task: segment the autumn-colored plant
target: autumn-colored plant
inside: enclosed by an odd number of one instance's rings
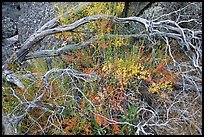
[[[120,133],[120,129],[118,125],[116,124],[114,124],[113,127],[114,134],[116,134]]]
[[[98,114],[96,114],[96,120],[99,125],[101,125],[106,126],[108,123],[106,119],[100,115]]]
[[[168,93],[173,92],[173,85],[179,81],[178,76],[166,68],[170,62],[170,57],[164,53],[164,49],[155,47],[156,52],[151,51],[151,48],[147,46],[143,39],[135,44],[130,39],[116,36],[112,38],[105,37],[106,34],[118,34],[119,30],[117,25],[112,22],[108,19],[102,19],[82,25],[75,30],[77,31],[72,31],[55,34],[55,37],[64,40],[63,44],[58,46],[66,46],[81,43],[90,38],[97,35],[98,39],[91,43],[87,47],[65,53],[58,57],[52,58],[48,65],[45,59],[33,59],[27,69],[31,72],[35,74],[35,81],[27,80],[21,80],[26,89],[14,88],[16,94],[24,101],[31,101],[43,93],[43,96],[37,102],[38,108],[46,107],[46,109],[39,110],[35,108],[29,111],[29,115],[37,121],[48,134],[56,134],[61,133],[67,135],[76,135],[81,134],[85,135],[100,134],[135,134],[136,130],[134,125],[139,125],[143,113],[138,111],[141,106],[141,100],[144,101],[146,96],[156,95],[159,98],[168,98]],[[116,16],[120,16],[124,7],[124,3],[102,2],[93,2],[84,9],[76,13],[70,14],[70,17],[62,16],[60,19],[60,25],[66,25],[84,17],[97,14],[108,14]],[[11,97],[12,91],[5,88],[2,100],[3,106],[3,110],[9,113],[14,109],[18,102],[17,98]],[[59,74],[52,73],[47,80],[47,84],[44,80],[44,75],[53,68],[69,68],[81,73],[77,75],[74,71],[70,73],[66,71]],[[26,124],[30,125],[28,116],[26,117],[21,130],[26,133],[27,126]],[[61,15],[68,10],[56,5],[59,14]],[[94,79],[82,78],[82,76],[92,76],[92,74],[97,77]],[[39,127],[35,125],[31,129],[37,134]],[[4,86],[10,85],[7,82]],[[57,129],[55,131],[53,127]]]

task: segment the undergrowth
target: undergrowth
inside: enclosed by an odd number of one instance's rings
[[[64,40],[65,46],[69,44],[82,42],[98,34],[98,39],[87,47],[66,53],[58,57],[50,57],[51,62],[47,64],[46,59],[32,59],[26,69],[36,75],[36,80],[27,80],[21,79],[26,89],[21,89],[13,86],[16,93],[22,100],[32,101],[38,95],[42,94],[45,90],[47,91],[39,101],[38,104],[50,109],[50,111],[34,108],[29,111],[29,117],[25,117],[20,125],[19,130],[23,134],[42,134],[38,125],[32,123],[30,117],[36,120],[41,126],[45,134],[56,134],[73,135],[82,134],[86,135],[105,134],[135,134],[136,128],[127,124],[120,124],[120,122],[127,122],[135,125],[139,124],[139,120],[141,115],[139,111],[142,99],[147,98],[142,95],[151,95],[170,100],[169,93],[173,92],[173,85],[179,81],[179,75],[165,69],[167,65],[172,64],[171,57],[166,52],[166,45],[158,42],[153,48],[146,45],[144,39],[134,43],[128,38],[117,37],[111,38],[104,37],[105,34],[116,34],[123,33],[117,28],[124,27],[113,23],[107,19],[92,22],[79,27],[76,31],[63,32],[55,35],[55,37]],[[77,13],[73,13],[71,17],[61,16],[60,21],[61,25],[69,24],[83,17],[98,14],[108,14],[116,16],[121,16],[124,7],[124,3],[115,3],[111,2],[107,3],[102,3],[93,2],[84,9]],[[95,74],[99,77],[92,81],[85,81],[74,78],[72,79],[68,76],[61,77],[57,74],[51,75],[47,90],[43,88],[44,84],[43,77],[51,68],[68,68],[80,71],[86,74]],[[9,83],[5,83],[4,87],[3,104],[3,112],[11,113],[19,100],[9,95],[13,92],[6,88]],[[60,16],[69,9],[56,5]],[[87,99],[93,103],[93,107]],[[55,106],[63,106],[61,109]],[[77,87],[77,89],[72,87]]]

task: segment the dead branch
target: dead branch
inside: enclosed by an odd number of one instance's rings
[[[154,35],[169,38],[174,38],[181,46],[181,48],[186,48],[188,53],[190,51],[194,58],[192,60],[194,64],[194,66],[200,69],[201,68],[199,64],[198,63],[199,58],[201,57],[199,53],[200,53],[200,49],[199,48],[195,48],[194,44],[192,44],[191,39],[197,38],[195,39],[201,40],[200,36],[197,34],[202,34],[202,32],[201,31],[185,30],[179,26],[179,24],[173,21],[169,20],[165,20],[157,22],[153,22],[139,17],[132,17],[122,18],[114,17],[110,15],[95,15],[93,16],[85,17],[73,23],[66,26],[63,26],[56,28],[39,31],[38,31],[31,36],[24,42],[23,46],[17,53],[17,58],[21,63],[24,59],[25,61],[26,55],[31,51],[29,51],[35,43],[42,39],[48,35],[54,34],[62,32],[69,31],[73,30],[82,25],[90,22],[93,21],[97,20],[110,18],[110,20],[111,20],[118,23],[128,23],[131,21],[138,22],[145,26],[146,33],[149,37],[151,40]],[[57,50],[56,52],[46,51],[41,52],[41,55],[39,55],[39,52],[36,53],[35,56],[46,56],[49,54],[52,55],[60,55],[58,54],[62,52],[62,50],[68,50],[74,46],[70,46]],[[192,48],[197,52],[192,52],[191,49]]]
[[[179,89],[179,93],[173,97],[172,102],[164,101],[157,105],[156,108],[152,108],[143,102],[139,107],[138,113],[140,112],[140,117],[137,125],[127,122],[118,122],[102,116],[107,120],[109,124],[118,124],[131,126],[135,128],[135,134],[154,134],[145,130],[148,126],[154,128],[158,127],[174,131],[175,127],[171,125],[172,123],[181,126],[180,123],[184,122],[192,123],[191,120],[193,116],[202,110],[195,111],[193,114],[189,115],[190,107],[182,108],[181,104],[185,106],[193,106],[198,99],[201,98],[202,84],[202,80],[201,76],[202,70],[202,63],[200,62],[202,59],[202,31],[190,28],[185,28],[181,27],[181,23],[189,23],[194,22],[201,25],[196,19],[185,20],[181,21],[174,21],[167,19],[160,20],[164,17],[168,16],[173,13],[169,13],[154,20],[149,20],[138,17],[134,17],[120,18],[109,15],[96,15],[83,18],[71,24],[64,26],[59,26],[58,17],[48,22],[26,40],[21,48],[17,53],[17,59],[14,54],[7,63],[17,60],[21,62],[29,59],[53,56],[57,56],[67,51],[80,49],[89,45],[93,42],[98,39],[99,36],[95,36],[84,42],[67,46],[54,50],[43,50],[32,53],[31,52],[36,43],[46,37],[46,36],[67,31],[72,31],[78,27],[82,26],[84,24],[94,21],[108,18],[112,21],[118,23],[125,23],[136,22],[141,24],[144,26],[144,30],[138,34],[124,35],[109,34],[104,36],[111,38],[116,36],[121,37],[132,37],[140,39],[145,38],[154,43],[157,37],[161,38],[165,41],[168,52],[174,62],[173,67],[182,77],[182,82],[176,84],[175,87]],[[41,105],[37,104],[48,91],[52,92],[52,89],[48,90],[48,85],[50,80],[54,81],[55,80],[67,76],[72,80],[70,89],[67,89],[67,94],[63,96],[71,97],[74,101],[74,95],[68,94],[70,90],[77,90],[95,110],[90,112],[96,115],[96,110],[94,105],[85,95],[81,89],[76,85],[84,80],[86,83],[87,81],[91,82],[97,78],[97,76],[93,74],[87,74],[71,69],[59,69],[55,68],[48,71],[42,78],[45,84],[41,88],[45,90],[39,96],[37,92],[36,95],[32,101],[28,101],[24,95],[22,99],[15,93],[16,91],[10,87],[8,89],[13,92],[11,95],[15,97],[19,103],[12,111],[11,113],[7,114],[3,113],[3,125],[6,132],[10,134],[13,133],[18,134],[17,129],[21,121],[27,116],[32,123],[37,125],[44,134],[44,130],[38,122],[30,116],[28,112],[33,108],[37,108],[42,110],[51,114],[47,121],[47,122],[61,130],[61,129],[54,124],[53,119],[58,115],[62,116],[62,112],[64,111],[64,106],[61,106],[56,103],[48,105],[54,105],[58,108],[62,108],[58,112],[48,108],[45,104]],[[189,58],[189,62],[178,62],[173,55],[170,43],[170,39],[175,39],[180,46],[180,48]],[[15,84],[20,88],[24,87],[16,74],[7,70],[3,70],[3,77],[8,81]],[[192,92],[185,93],[189,89],[195,91],[198,93],[196,98],[189,103],[184,101],[187,95]],[[202,129],[193,123],[195,127],[199,132],[201,134]],[[21,110],[21,114],[17,113],[17,110]],[[28,91],[29,86],[24,92],[24,94]],[[145,114],[149,116],[149,118],[145,118]],[[77,84],[75,82],[74,79],[78,80]],[[179,11],[175,11],[174,13],[181,12]],[[177,115],[174,117],[170,114]],[[60,118],[56,118],[59,122]],[[57,76],[52,74],[58,74]],[[184,8],[179,10],[186,9]],[[5,64],[2,68],[4,68]]]

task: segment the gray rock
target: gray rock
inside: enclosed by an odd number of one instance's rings
[[[162,16],[162,15],[170,13],[174,11],[176,11],[185,7],[186,6],[188,6],[188,8],[187,8],[181,12],[180,17],[178,21],[184,20],[188,20],[193,18],[197,19],[202,25],[202,4],[201,2],[196,2],[192,5],[191,6],[189,5],[193,2],[156,2],[152,3],[148,2],[131,2],[130,8],[128,12],[128,16],[139,16],[146,19],[151,20],[155,19]],[[130,33],[138,33],[145,29],[144,28],[143,26],[137,23],[132,23],[128,29],[129,31],[130,29]],[[192,22],[191,23],[187,23],[180,26],[186,28],[201,29],[201,25],[198,25]],[[177,21],[178,15],[178,14],[173,13],[175,14],[171,14],[168,16],[163,17],[162,20],[168,20]]]
[[[50,20],[51,19],[55,17],[55,12],[53,8],[52,7],[54,3],[44,2],[24,2],[20,3],[20,5],[22,14],[19,18],[19,25],[18,29],[19,33],[19,37],[20,43],[22,43],[32,34],[44,24]],[[45,13],[45,10],[48,9],[48,12]]]
[[[20,6],[19,2],[3,2],[2,5],[2,38],[5,39],[3,38],[8,38],[13,36],[17,34],[18,33],[17,31],[18,23],[18,19],[20,15]]]
[[[56,11],[54,8],[54,4],[56,4],[56,2],[22,2],[20,4],[22,12],[21,16],[19,18],[19,25],[18,29],[19,35],[19,40],[21,44],[30,36],[41,27],[46,23],[55,17],[56,17]],[[57,45],[61,43],[59,39],[58,39],[53,36],[47,36],[47,37],[43,39],[44,40],[38,43],[38,44],[41,50],[42,49],[46,48],[48,44]]]
[[[141,17],[149,19],[154,19],[159,17],[165,14],[172,13],[170,12],[176,11],[185,7],[188,6],[188,7],[181,11],[180,14],[181,15],[178,21],[181,20],[188,20],[194,18],[200,20],[201,23],[202,21],[202,2],[196,2],[192,5],[189,5],[193,3],[191,2],[155,2],[157,3],[153,3],[149,8],[145,10],[141,16]],[[162,19],[167,19],[171,20],[176,21],[178,17],[178,13],[174,13],[167,16],[164,18]]]
[[[21,46],[26,40],[30,36],[41,27],[46,23],[52,19],[57,16],[56,11],[54,7],[55,4],[59,4],[65,6],[67,6],[73,4],[77,4],[75,3],[68,3],[60,2],[62,3],[54,2],[4,2],[2,6],[3,7],[2,12],[2,30],[3,34],[2,47],[3,54],[2,55],[3,58],[2,63],[14,53],[16,48],[15,44],[19,45]],[[57,46],[61,44],[62,40],[58,39],[53,36],[48,36],[43,39],[43,40],[36,44],[38,48],[33,50],[37,50],[42,49],[46,49],[49,47]],[[18,34],[18,42],[14,44],[10,45],[10,42],[6,39],[15,35]],[[50,45],[52,46],[47,46]]]
[[[7,59],[14,53],[16,45],[19,45],[17,34],[18,34],[18,20],[21,13],[20,10],[20,3],[18,2],[3,2],[2,5],[2,64]]]

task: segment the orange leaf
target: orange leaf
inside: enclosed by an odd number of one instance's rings
[[[83,57],[84,53],[76,51],[75,50],[75,54],[79,60],[80,59]]]
[[[86,68],[82,68],[82,71],[87,74],[91,74],[92,72]]]
[[[93,98],[93,102],[95,105],[99,105],[101,102],[101,100],[99,96],[94,96]]]
[[[96,120],[98,124],[105,126],[108,124],[107,120],[103,118],[103,117],[98,114],[96,116]]]
[[[87,135],[91,135],[92,131],[92,128],[90,123],[86,124],[84,126],[84,134]]]
[[[113,85],[108,85],[107,88],[107,90],[106,90],[109,95],[114,89]]]
[[[39,71],[35,68],[31,68],[31,72],[33,73],[37,73]]]
[[[68,62],[73,62],[74,61],[74,57],[72,56],[68,56],[67,59]]]
[[[93,96],[94,95],[94,91],[92,90],[90,90],[87,92],[87,96]]]
[[[105,49],[109,47],[105,44],[103,45],[102,46],[103,49]]]
[[[23,90],[17,87],[16,90],[17,95],[19,92],[19,94],[23,92]]]
[[[162,64],[162,63],[158,65],[156,69],[154,69],[154,72],[163,72],[164,70],[164,68],[165,64]]]
[[[39,80],[41,78],[41,74],[40,73],[36,73],[36,76]]]
[[[145,82],[146,80],[149,84],[150,83],[152,82],[151,78],[145,78]]]
[[[65,131],[71,129],[75,126],[76,126],[76,124],[78,120],[78,118],[76,117],[74,117],[70,119],[64,119],[61,121],[62,122],[56,125],[59,126],[62,124],[65,124],[66,126]]]
[[[114,124],[113,126],[113,130],[115,134],[117,134],[121,131],[120,130],[117,124]]]

